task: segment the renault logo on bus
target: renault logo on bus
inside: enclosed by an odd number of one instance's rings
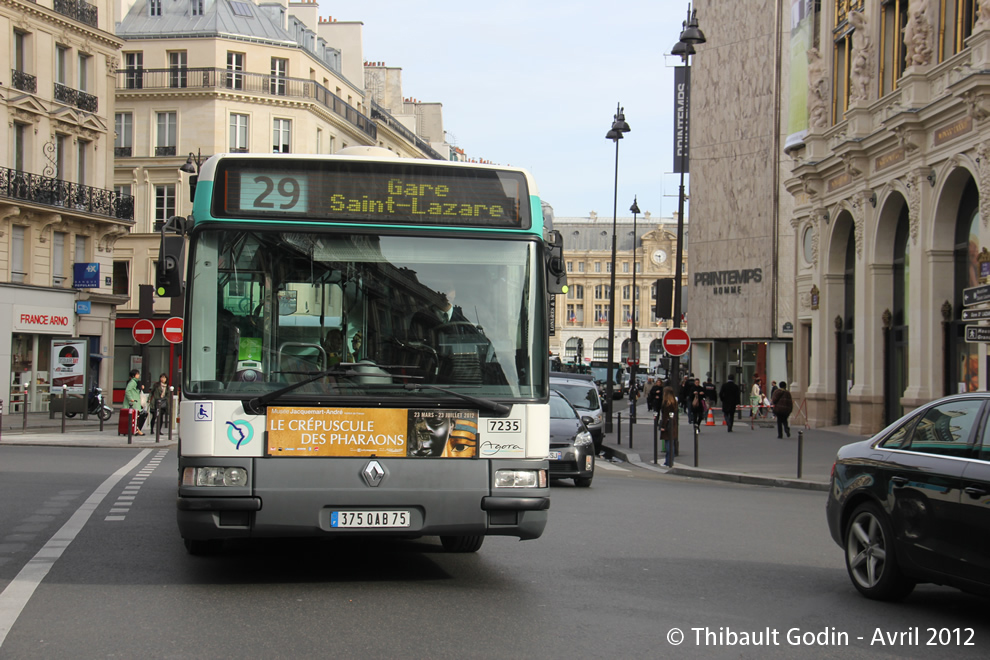
[[[377,460],[371,460],[365,467],[362,472],[362,476],[370,488],[371,487],[376,487],[381,483],[386,475],[386,472]]]

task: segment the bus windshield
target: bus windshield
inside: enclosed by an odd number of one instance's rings
[[[192,238],[187,329],[191,359],[185,373],[185,391],[193,397],[207,395],[213,398],[256,396],[308,380],[323,370],[328,374],[287,393],[286,400],[311,401],[355,397],[444,396],[437,386],[478,397],[537,398],[546,395],[547,343],[537,286],[542,286],[540,249],[537,241],[344,233],[323,229],[307,232],[272,229],[207,229],[196,232]]]

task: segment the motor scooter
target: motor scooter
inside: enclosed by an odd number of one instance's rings
[[[102,421],[106,421],[110,420],[113,414],[113,408],[105,404],[102,388],[96,387],[89,393],[88,406],[88,414],[94,415],[98,415]],[[70,418],[77,414],[73,412],[66,412],[65,415]]]

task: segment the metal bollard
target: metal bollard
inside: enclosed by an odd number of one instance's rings
[[[631,414],[629,422],[629,448],[632,449],[633,447],[633,433],[635,422],[635,415]]]
[[[799,431],[798,433],[797,478],[800,479],[802,478],[803,457],[803,431]]]
[[[28,389],[26,385],[25,385],[23,393],[22,402],[22,431],[26,431],[27,427],[28,417],[27,410],[28,412]]]
[[[67,385],[62,384],[62,410],[61,429],[61,433],[65,434],[66,428],[66,417],[67,395]]]
[[[621,412],[617,412],[616,415],[617,420],[616,433],[616,441],[618,446],[621,446],[621,420],[622,422]]]
[[[0,399],[0,441],[2,441],[2,428],[3,408],[3,399]]]
[[[694,467],[698,468],[699,464],[699,443],[700,429],[697,423],[694,427]]]
[[[169,386],[168,413],[168,439],[170,443],[172,440],[172,435],[174,416],[173,417],[174,386]]]
[[[653,440],[654,456],[653,461],[655,465],[658,463],[658,446],[659,424],[659,414],[654,414],[653,436]]]

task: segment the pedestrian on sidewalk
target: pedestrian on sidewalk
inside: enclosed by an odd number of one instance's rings
[[[777,428],[778,438],[782,438],[782,431],[785,431],[788,438],[791,436],[788,420],[793,408],[793,400],[791,394],[787,388],[787,382],[781,381],[773,396],[772,403],[774,414],[777,419]]]
[[[661,421],[661,437],[665,443],[665,461],[664,466],[673,468],[674,458],[678,453],[678,418],[679,406],[672,387],[664,387],[660,409]]]
[[[750,418],[757,414],[760,407],[762,398],[761,394],[760,381],[759,377],[755,375],[750,392],[749,400],[750,406]]]
[[[158,381],[153,385],[149,405],[151,422],[150,422],[149,433],[153,434],[156,427],[156,420],[159,429],[167,423],[167,411],[166,411],[168,400],[168,378],[167,374],[161,373]]]
[[[651,388],[648,393],[647,398],[648,409],[652,412],[659,413],[661,405],[663,388],[660,380],[658,379]]]
[[[691,416],[695,430],[700,432],[700,425],[706,420],[706,402],[703,389],[700,386],[700,380],[698,378],[699,386],[694,389],[690,405]]]
[[[141,430],[140,425],[136,422],[141,409],[141,395],[140,370],[136,369],[132,369],[129,373],[130,379],[125,387],[124,408],[134,410],[134,435],[145,435]]]
[[[728,432],[732,432],[732,429],[737,407],[740,401],[741,393],[739,386],[734,381],[734,376],[730,374],[727,379],[720,389],[719,394],[719,398],[722,404],[722,409],[725,422],[728,428]]]
[[[708,408],[714,408],[717,402],[718,393],[716,386],[712,381],[710,371],[703,387]]]

